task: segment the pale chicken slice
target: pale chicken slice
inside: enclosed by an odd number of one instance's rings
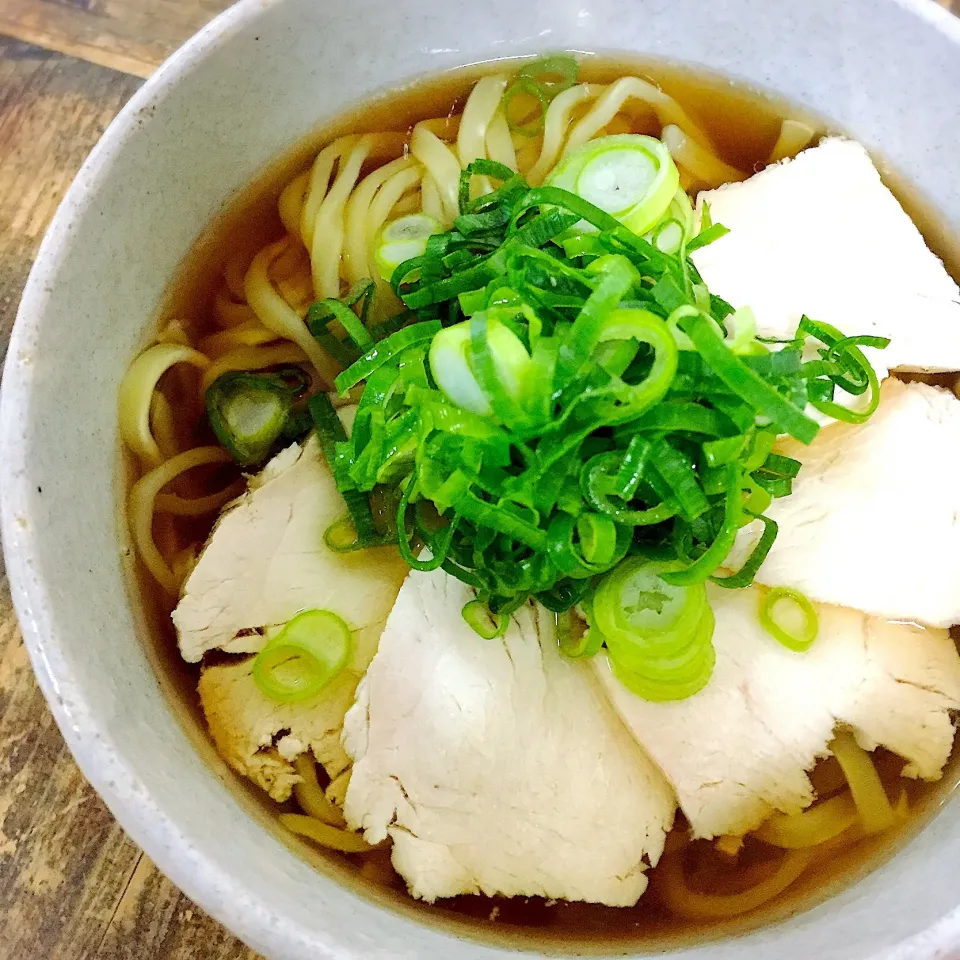
[[[947,632],[875,619],[854,610],[818,605],[819,637],[805,654],[788,651],[761,627],[757,612],[763,589],[727,590],[710,585],[707,593],[717,619],[714,640],[717,656],[715,672],[705,689],[687,700],[658,704],[638,698],[618,682],[604,654],[594,659],[595,668],[625,724],[670,780],[696,836],[739,835],[756,827],[774,811],[797,813],[815,798],[807,773],[824,754],[838,724],[849,725],[865,749],[883,745],[906,759],[905,775],[937,780],[953,746],[954,731],[951,712],[960,707],[960,658]]]
[[[891,378],[882,385],[879,409],[864,425],[833,424],[822,431],[809,447],[793,441],[783,441],[779,450],[803,463],[790,496],[773,501],[766,514],[780,525],[777,540],[756,576],[760,584],[793,586],[814,600],[846,606],[891,619],[910,620],[932,626],[947,626],[960,622],[960,403],[951,392],[921,384],[904,384]],[[757,521],[742,530],[727,565],[739,569],[759,536],[761,527]]]
[[[502,639],[483,640],[464,622],[460,610],[473,595],[462,583],[440,571],[410,574],[391,613],[377,653],[345,723],[344,743],[355,761],[344,806],[348,823],[375,844],[388,836],[393,840],[393,862],[414,896],[430,901],[463,893],[526,895],[624,905],[634,904],[646,888],[645,868],[659,859],[676,804],[664,778],[639,749],[610,707],[588,665],[562,658],[556,646],[552,615],[528,605],[518,611]]]
[[[346,511],[316,438],[281,451],[249,484],[248,492],[225,510],[186,585],[173,618],[184,660],[197,661],[214,648],[236,654],[258,652],[266,641],[263,631],[278,628],[304,609],[332,609],[351,627],[353,650],[346,668],[315,700],[282,706],[260,693],[252,678],[253,657],[205,666],[199,684],[201,703],[218,750],[235,770],[256,782],[275,799],[286,800],[297,777],[291,760],[308,749],[334,778],[350,763],[340,742],[343,719],[354,698],[356,686],[373,657],[381,631],[407,570],[395,550],[381,549],[339,555],[324,545],[323,532]]]
[[[280,704],[264,695],[255,684],[251,671],[253,658],[203,667],[198,692],[207,723],[219,753],[235,771],[250,779],[277,801],[288,800],[295,784],[301,780],[292,762],[298,755],[309,752],[324,768],[329,777],[335,778],[349,767],[350,761],[342,746],[341,735],[344,716],[354,700],[357,685],[376,647],[374,642],[355,651],[353,661],[316,699],[300,703]]]
[[[355,631],[371,630],[375,641],[407,570],[397,551],[384,549],[343,554],[329,550],[322,538],[328,527],[347,512],[315,436],[302,445],[295,444],[281,453],[257,477],[250,478],[249,491],[224,511],[187,582],[173,617],[183,659],[197,663],[207,651],[220,647],[230,652],[258,651],[264,642],[257,632],[268,626],[281,625],[305,609],[330,609],[340,615]]]
[[[854,141],[832,137],[788,160],[769,167],[749,179],[699,194],[698,209],[708,202],[713,219],[732,232],[691,255],[709,289],[736,307],[751,306],[763,337],[792,338],[802,315],[830,323],[848,335],[875,334],[893,340],[885,352],[866,350],[882,378],[886,369],[960,371],[960,291],[940,260],[927,247],[922,235],[882,180],[865,149]]]

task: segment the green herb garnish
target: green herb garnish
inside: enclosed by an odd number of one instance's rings
[[[384,485],[396,488],[405,553],[424,547],[437,565],[475,587],[494,612],[541,595],[563,610],[562,596],[577,597],[574,581],[598,578],[628,555],[678,562],[664,577],[679,586],[714,578],[742,525],[762,513],[773,497],[787,495],[798,464],[771,451],[778,432],[809,443],[820,428],[803,410],[810,399],[832,404],[836,388],[855,392],[872,386],[858,344],[823,328],[804,327],[799,339],[775,353],[750,335],[725,302],[710,295],[684,250],[668,255],[577,195],[553,186],[529,190],[516,173],[490,161],[477,161],[464,172],[460,228],[428,237],[424,253],[398,267],[391,282],[410,312],[407,325],[367,351],[336,380],[342,391],[366,379],[352,440],[338,439],[331,462],[340,488],[352,498]],[[578,256],[566,256],[555,241],[581,220],[590,226],[592,243]],[[748,584],[776,534],[769,521],[766,536],[731,586]],[[498,179],[501,187],[472,201],[466,185],[474,174]],[[822,341],[824,358],[802,362],[802,340],[810,335]],[[440,522],[432,527],[423,520],[426,504]],[[320,416],[317,428],[329,431],[329,417]]]

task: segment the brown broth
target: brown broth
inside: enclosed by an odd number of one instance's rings
[[[196,693],[198,669],[181,661],[169,617],[170,603],[132,561],[129,565],[132,605],[141,617],[141,632],[161,685],[194,745],[220,778],[230,786],[241,805],[323,873],[387,907],[460,936],[550,954],[588,955],[605,951],[661,950],[746,931],[799,913],[874,869],[924,826],[960,780],[960,761],[955,750],[940,784],[929,786],[906,781],[914,815],[897,833],[830,852],[775,902],[733,921],[712,924],[694,923],[671,916],[658,902],[658,870],[652,870],[650,888],[635,908],[619,909],[590,904],[463,896],[428,907],[409,899],[402,881],[375,862],[364,867],[359,860],[321,851],[287,834],[276,823],[277,806],[252,784],[230,770],[216,752],[208,736]],[[478,75],[504,66],[488,64],[455,71],[379,98],[309,134],[228,204],[183,262],[158,313],[158,323],[180,317],[196,338],[217,329],[211,320],[213,299],[222,282],[227,261],[236,255],[250,258],[262,245],[284,235],[275,204],[283,186],[310,163],[319,147],[346,132],[407,129],[420,119],[456,113]],[[763,167],[785,115],[805,120],[822,133],[836,128],[806,111],[712,74],[660,62],[588,57],[582,60],[582,78],[602,83],[630,73],[648,77],[674,96],[711,136],[724,160],[748,172]],[[960,245],[939,224],[931,208],[881,164],[886,179],[918,223],[929,244],[956,276],[960,275]],[[181,536],[202,542],[209,532],[209,519],[181,529]],[[638,107],[635,118],[642,132],[659,132],[648,113]],[[896,778],[896,759],[881,756],[881,766]],[[132,466],[124,460],[121,490],[131,478]],[[743,855],[746,862],[760,855],[748,848]]]

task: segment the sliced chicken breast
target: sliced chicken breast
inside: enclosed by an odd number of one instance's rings
[[[334,778],[350,763],[340,743],[343,719],[354,698],[356,687],[374,655],[381,631],[408,569],[395,550],[382,549],[355,554],[338,554],[325,547],[323,533],[346,509],[315,437],[302,444],[295,444],[278,454],[249,484],[249,490],[223,513],[187,583],[173,617],[183,658],[194,663],[212,649],[238,654],[258,652],[266,642],[264,633],[281,626],[304,609],[329,609],[340,615],[350,627],[354,647],[346,668],[316,699],[282,706],[261,693],[252,679],[252,657],[204,666],[199,686],[201,703],[217,748],[234,769],[253,780],[275,799],[286,800],[298,778],[291,760],[309,750]]]
[[[377,653],[345,723],[344,743],[355,762],[346,796],[345,816],[372,844],[392,837],[394,866],[406,880],[413,896],[430,901],[463,893],[538,896],[624,905],[634,904],[646,887],[645,868],[659,859],[676,804],[662,775],[638,748],[609,705],[588,665],[560,658],[550,614],[529,605],[516,612],[503,638],[483,640],[464,622],[460,610],[473,595],[462,583],[440,571],[410,574],[391,613]]]
[[[960,622],[960,484],[960,403],[951,392],[921,384],[907,384],[891,379],[883,383],[878,411],[863,425],[835,424],[823,429],[809,448],[792,440],[782,442],[780,451],[803,462],[791,495],[774,501],[766,513],[779,524],[778,538],[756,576],[760,584],[793,586],[814,600],[846,606],[890,619],[909,620],[932,626],[947,626]],[[762,526],[757,521],[742,530],[728,561],[730,568],[740,568],[759,536]]]
[[[218,648],[233,652],[257,651],[264,642],[257,632],[265,627],[283,624],[305,609],[330,609],[340,615],[356,631],[371,630],[372,636],[359,644],[372,651],[407,569],[394,549],[383,549],[352,554],[336,554],[325,545],[323,536],[328,527],[347,512],[315,436],[302,445],[295,444],[278,455],[258,476],[250,479],[249,490],[223,513],[187,582],[173,617],[183,659],[197,663],[207,651]]]
[[[947,632],[888,622],[840,607],[818,605],[819,637],[805,654],[788,651],[761,627],[757,613],[763,589],[727,590],[710,585],[707,592],[716,617],[714,640],[717,656],[715,672],[706,688],[688,700],[658,704],[641,699],[619,683],[605,655],[595,658],[594,666],[621,718],[671,782],[696,836],[739,835],[756,827],[774,811],[796,813],[814,801],[814,792],[807,774],[818,757],[825,756],[836,725],[848,725],[866,750],[883,745],[906,759],[905,775],[937,780],[952,748],[954,733],[951,712],[960,707],[960,658]]]
[[[329,777],[335,778],[349,767],[350,761],[341,744],[341,733],[345,714],[353,702],[358,682],[375,650],[375,639],[372,647],[355,651],[353,663],[338,676],[315,699],[297,703],[281,704],[264,695],[257,686],[252,675],[253,657],[203,668],[198,690],[206,721],[219,753],[235,771],[250,779],[277,801],[287,800],[299,778],[292,760],[308,751],[324,767]]]
[[[744,182],[725,185],[698,195],[698,209],[708,202],[713,220],[731,229],[729,234],[691,255],[710,290],[736,306],[751,306],[763,337],[792,338],[803,315],[833,324],[847,335],[873,334],[892,338],[886,351],[867,351],[882,377],[886,368],[919,371],[960,371],[960,291],[938,258],[928,249],[921,234],[884,183],[863,146],[853,141],[832,136],[790,160],[769,167]]]

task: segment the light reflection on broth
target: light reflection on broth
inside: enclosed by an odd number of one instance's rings
[[[734,920],[710,924],[677,919],[663,907],[661,869],[650,871],[650,886],[636,907],[627,909],[532,899],[460,897],[428,907],[412,902],[382,851],[361,860],[325,853],[275,828],[277,807],[257,788],[228,769],[210,743],[195,691],[200,670],[181,661],[169,617],[171,602],[141,570],[132,571],[133,606],[144,611],[143,635],[149,638],[150,657],[165,692],[175,706],[193,743],[221,778],[229,783],[243,806],[323,871],[391,908],[469,936],[530,949],[585,954],[613,949],[661,949],[743,930],[787,917],[826,897],[892,855],[939,808],[960,777],[955,751],[940,783],[932,786],[898,778],[901,760],[882,750],[876,753],[877,765],[892,797],[904,783],[913,815],[892,833],[846,845],[834,840],[816,851],[812,865],[788,891],[766,906]],[[284,185],[307,167],[320,147],[346,132],[408,129],[420,119],[455,114],[482,69],[458,71],[372,102],[306,138],[231,203],[198,242],[181,267],[159,312],[160,325],[173,318],[184,319],[191,344],[220,330],[210,319],[225,276],[234,283],[260,247],[285,235],[276,204]],[[703,73],[655,63],[588,58],[582,62],[581,79],[606,83],[628,73],[651,78],[676,99],[709,134],[723,160],[749,173],[761,167],[776,141],[784,115],[804,119],[822,133],[830,128],[807,113]],[[749,837],[735,865],[706,841],[691,842],[681,854],[702,889],[734,893],[770,867],[771,848]],[[193,444],[214,442],[208,428],[202,425],[196,373],[179,368],[164,377],[162,388],[176,414],[183,440]],[[960,253],[923,204],[887,177],[934,249],[956,276]],[[203,544],[213,517],[173,520],[169,528],[155,527],[156,541],[175,540],[179,551],[187,544]],[[234,467],[212,467],[197,472],[179,493],[195,497],[220,489],[238,475]],[[626,110],[634,132],[659,134],[659,125],[649,108],[639,105]],[[834,760],[816,767],[812,777],[822,797],[838,787]],[[909,376],[952,388],[955,375]],[[675,830],[667,847],[679,842]],[[296,810],[292,800],[281,809]],[[128,463],[126,482],[134,478]]]

